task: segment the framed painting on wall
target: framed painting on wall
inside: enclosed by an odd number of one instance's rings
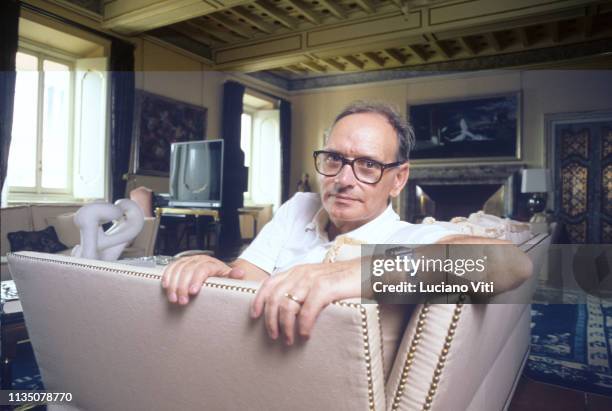
[[[417,160],[456,161],[475,159],[520,160],[521,102],[521,93],[506,94],[414,105],[408,106],[408,117],[415,131],[415,146],[410,157]]]
[[[171,143],[201,140],[205,139],[207,108],[183,102],[141,90],[136,90],[134,121],[134,137],[135,145],[134,168],[134,174],[164,176],[169,176]]]

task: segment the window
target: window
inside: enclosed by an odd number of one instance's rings
[[[281,171],[279,115],[279,110],[256,110],[244,109],[241,120],[241,148],[245,155],[245,166],[249,168],[248,189],[244,196],[246,205],[259,205],[272,204],[275,211],[280,204],[281,196]]]
[[[105,159],[107,154],[106,123],[106,58],[81,59],[32,45],[28,47],[21,47],[16,57],[17,73],[14,106],[12,135],[7,176],[8,202],[70,201],[105,197],[107,180]]]

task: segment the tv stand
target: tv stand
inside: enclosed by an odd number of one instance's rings
[[[220,213],[218,209],[201,208],[191,207],[156,207],[155,212],[156,216],[161,220],[161,216],[167,216],[187,218],[194,218],[195,220],[197,247],[202,250],[205,248],[204,239],[205,234],[199,221],[198,221],[200,217],[212,217],[215,225],[215,254],[218,254],[218,248],[220,228]]]

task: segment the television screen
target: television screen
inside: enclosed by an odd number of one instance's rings
[[[199,207],[220,207],[222,195],[223,145],[223,140],[207,140],[203,141],[174,143],[171,147],[170,178],[170,206]]]

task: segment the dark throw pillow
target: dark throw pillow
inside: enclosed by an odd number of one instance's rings
[[[11,252],[24,251],[33,251],[49,253],[56,253],[67,249],[68,247],[59,241],[57,234],[53,226],[51,226],[39,231],[20,231],[8,233],[7,236],[10,244]]]

